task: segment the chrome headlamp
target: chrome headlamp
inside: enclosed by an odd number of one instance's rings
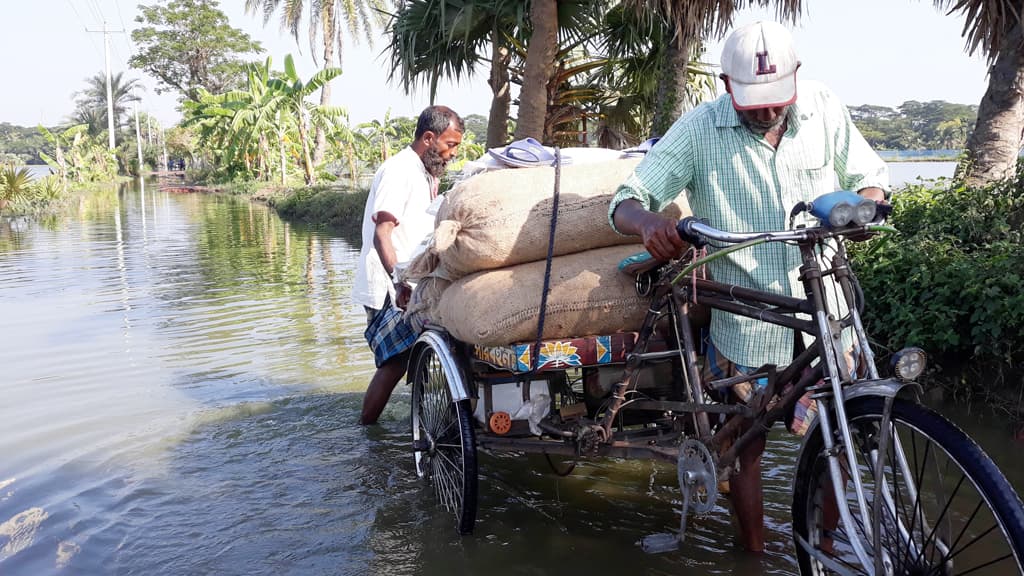
[[[927,364],[927,358],[925,352],[919,348],[913,347],[905,348],[894,354],[890,362],[895,377],[902,381],[914,381],[922,374]]]

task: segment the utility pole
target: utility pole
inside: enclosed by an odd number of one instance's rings
[[[88,33],[104,33],[105,64],[108,122],[108,130],[109,150],[115,149],[115,139],[114,120],[111,81],[110,52],[109,35],[112,33],[125,33],[125,29],[115,30],[108,29],[107,23],[104,21],[103,30],[98,30],[86,29]]]
[[[164,129],[161,127],[159,127],[160,140],[162,148],[162,155],[163,163],[161,171],[165,171],[169,170],[168,165],[168,161],[166,143],[166,137]]]
[[[135,105],[135,123],[137,143],[138,165],[138,175],[140,179],[143,177],[143,156],[141,144],[141,136],[139,115],[137,102]]]

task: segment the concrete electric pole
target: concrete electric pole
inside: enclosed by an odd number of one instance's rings
[[[124,29],[116,30],[109,29],[105,21],[102,30],[97,30],[87,29],[88,32],[104,34],[105,69],[106,75],[107,110],[108,114],[108,130],[109,150],[115,149],[115,138],[114,119],[111,81],[110,50],[109,35],[112,33],[124,33]]]

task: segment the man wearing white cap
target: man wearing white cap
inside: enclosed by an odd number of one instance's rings
[[[728,93],[683,115],[622,184],[609,208],[609,220],[618,233],[642,236],[646,249],[657,259],[680,258],[684,245],[675,228],[676,221],[657,213],[685,190],[694,216],[706,218],[713,227],[737,233],[786,229],[788,214],[794,205],[835,189],[835,184],[879,202],[884,201],[888,182],[887,166],[867,144],[834,94],[817,82],[797,82],[798,61],[789,30],[776,22],[758,22],[736,29],[726,41],[722,56],[722,78]],[[791,329],[713,310],[705,372],[706,379],[725,378],[766,364],[787,365],[794,358],[794,335]],[[708,265],[715,280],[793,296],[804,296],[799,277],[800,255],[796,248],[779,243],[767,243],[717,259]],[[760,463],[764,437],[739,454],[739,470],[731,480],[731,497],[743,546],[754,551],[763,550],[763,510]],[[798,433],[806,432],[817,407],[803,400],[796,408],[789,428]],[[734,400],[745,401],[753,393],[750,383],[733,389]]]

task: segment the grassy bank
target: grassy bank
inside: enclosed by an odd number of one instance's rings
[[[266,201],[284,219],[319,227],[323,227],[342,232],[347,237],[359,237],[363,212],[368,195],[368,190],[354,190],[350,188],[335,186],[315,186],[313,187],[294,188],[276,192],[266,197]]]

